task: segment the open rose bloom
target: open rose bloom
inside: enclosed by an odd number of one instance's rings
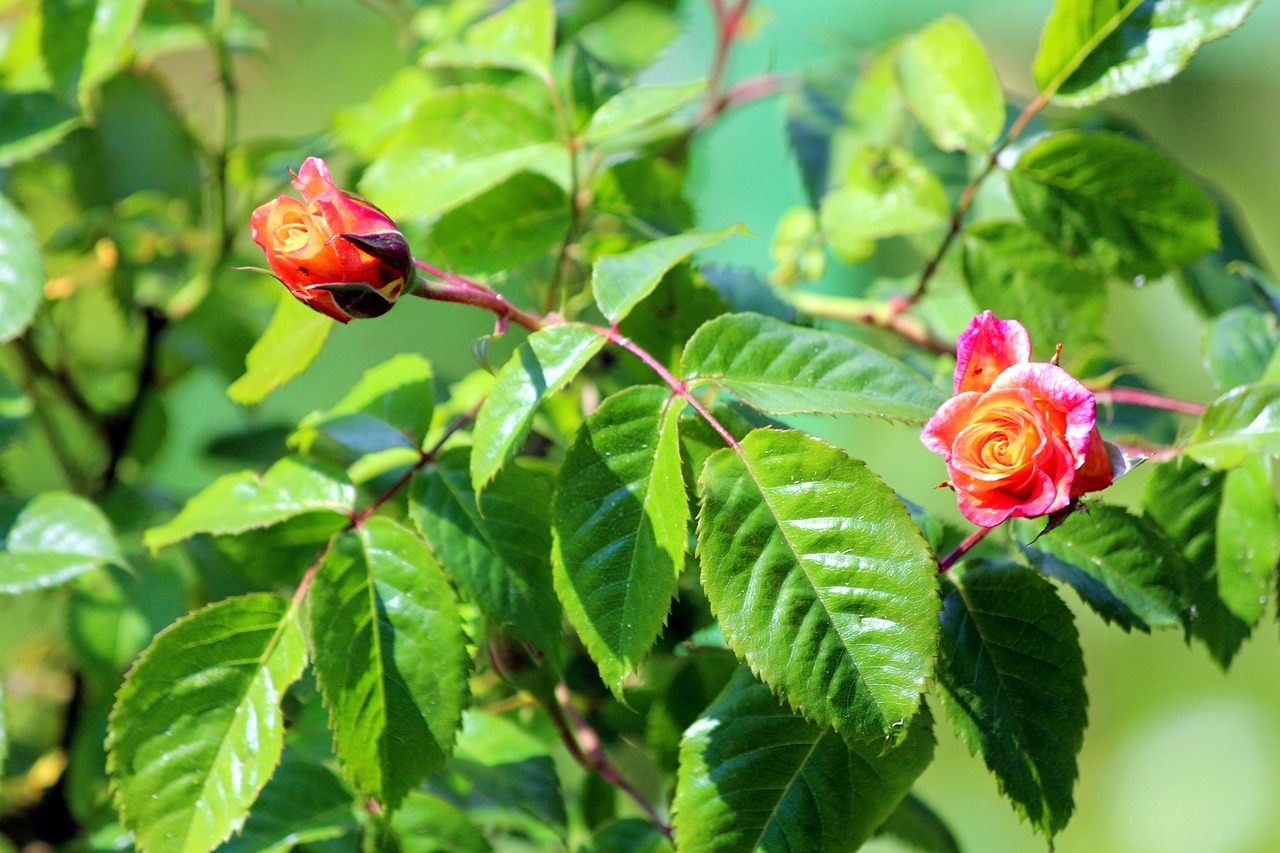
[[[961,513],[974,524],[991,528],[1011,517],[1037,517],[1065,508],[1074,497],[1110,486],[1113,473],[1106,448],[1097,429],[1095,395],[1064,370],[1052,364],[1030,362],[1030,336],[1019,322],[995,319],[988,310],[972,320],[958,340],[954,382],[955,396],[943,404],[921,432],[923,445],[944,457]]]
[[[340,322],[384,314],[413,281],[414,267],[408,247],[393,221],[377,208],[336,189],[323,159],[307,158],[292,183],[304,200],[282,195],[258,207],[251,216],[252,239],[263,249],[270,269],[300,301]]]

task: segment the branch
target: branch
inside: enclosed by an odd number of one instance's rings
[[[984,539],[990,533],[996,528],[990,528],[980,527],[965,538],[958,546],[938,561],[938,574],[941,575],[946,573],[970,550]]]
[[[850,323],[870,325],[887,330],[935,355],[955,354],[954,346],[935,338],[921,321],[905,314],[905,298],[883,302],[876,302],[837,296],[802,292],[790,294],[787,299],[797,310],[810,316],[837,320]]]
[[[693,126],[703,128],[726,108],[726,94],[723,90],[729,55],[740,31],[740,26],[752,0],[740,0],[730,8],[723,0],[709,0],[716,32],[716,40],[708,82],[707,95]]]
[[[547,319],[522,310],[513,305],[502,296],[474,280],[445,272],[425,262],[414,259],[415,266],[427,274],[432,279],[420,279],[418,288],[411,292],[416,296],[440,301],[471,305],[490,311],[500,318],[511,320],[531,331],[536,331],[548,324]]]
[[[1202,405],[1169,397],[1141,389],[1118,387],[1092,389],[1098,403],[1120,403],[1170,411],[1200,417],[1207,409]]]

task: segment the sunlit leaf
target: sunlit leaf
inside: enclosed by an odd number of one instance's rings
[[[421,445],[431,424],[433,408],[432,372],[430,363],[418,354],[401,354],[367,371],[333,408],[307,415],[293,440],[307,448],[317,432],[322,432],[358,452],[369,453],[397,446],[416,448]]]
[[[656,288],[665,273],[695,252],[721,241],[739,230],[736,225],[716,232],[691,232],[644,244],[623,254],[602,256],[596,261],[593,271],[592,286],[596,301],[604,315],[613,323],[617,323]]]
[[[1238,467],[1250,454],[1280,455],[1280,382],[1260,382],[1232,389],[1210,405],[1183,446],[1184,452],[1201,463],[1220,470]]]
[[[522,70],[539,77],[549,77],[555,37],[555,12],[551,0],[518,0],[470,26],[463,34],[459,43],[446,44],[426,52],[419,61],[428,66],[495,67]]]
[[[704,81],[683,84],[642,86],[627,88],[602,105],[592,117],[583,133],[584,140],[591,144],[598,144],[615,137],[633,132],[659,120],[665,119],[698,100],[707,88]]]
[[[820,216],[823,231],[836,253],[852,262],[868,255],[871,241],[899,235],[908,235],[929,231],[942,225],[947,219],[949,206],[943,185],[924,164],[905,149],[893,146],[864,145],[853,153],[842,181],[821,200]]]
[[[112,526],[96,505],[77,495],[58,492],[46,492],[32,499],[17,517],[4,542],[4,550],[0,552],[0,593],[15,594],[62,584],[77,576],[109,564],[125,566]]]
[[[904,97],[932,140],[943,150],[984,151],[995,142],[1004,126],[1005,112],[1001,85],[981,43],[966,22],[955,15],[947,15],[917,33],[906,38],[898,49],[897,76]]]
[[[97,0],[83,60],[83,68],[79,81],[80,99],[85,100],[94,89],[126,65],[133,51],[132,36],[142,16],[147,0]]]
[[[1052,96],[1121,24],[1143,4],[1145,0],[1057,0],[1044,29],[1033,67],[1033,76],[1041,94]]]
[[[282,292],[274,314],[266,330],[246,356],[244,374],[227,389],[228,397],[243,405],[250,405],[262,402],[270,393],[303,373],[319,355],[334,321],[302,304],[286,290]]]
[[[0,342],[7,342],[23,332],[32,321],[44,297],[44,268],[39,247],[31,227],[21,212],[4,196],[0,194]]]
[[[1272,589],[1273,575],[1280,557],[1280,518],[1272,484],[1270,459],[1253,454],[1226,474],[1218,514],[1215,540],[1218,590],[1227,609],[1250,626],[1255,625],[1261,616]]]

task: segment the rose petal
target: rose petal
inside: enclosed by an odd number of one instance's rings
[[[956,437],[966,424],[973,409],[979,402],[983,395],[975,392],[958,395],[944,402],[922,430],[921,440],[925,447],[949,460],[951,455],[951,449]]]
[[[1090,435],[1096,425],[1096,403],[1093,393],[1063,369],[1047,363],[1027,363],[1012,366],[1003,372],[992,385],[992,391],[1014,388],[1026,389],[1040,403],[1046,404],[1050,410],[1045,414],[1053,421],[1056,414],[1063,418],[1062,432],[1078,467],[1087,456],[1091,442]]]
[[[1017,321],[996,319],[988,309],[972,320],[957,341],[957,362],[954,375],[955,393],[987,390],[1002,372],[1012,366],[1029,361],[1031,350],[1029,336],[1025,328]]]
[[[326,164],[320,157],[309,157],[304,162],[292,184],[308,203],[312,203],[323,194],[335,189],[332,179]]]

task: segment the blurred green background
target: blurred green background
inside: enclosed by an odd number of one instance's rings
[[[1057,842],[1061,853],[1276,853],[1280,848],[1280,638],[1273,620],[1264,622],[1226,675],[1174,633],[1127,636],[1076,606],[1087,662],[1091,723],[1081,758],[1076,817]],[[1136,122],[1155,143],[1235,202],[1261,256],[1273,270],[1280,257],[1280,110],[1280,72],[1273,57],[1280,34],[1280,4],[1263,4],[1237,34],[1202,51],[1176,82],[1107,105],[1108,111]],[[374,5],[346,0],[260,0],[243,4],[272,34],[267,58],[242,58],[242,138],[322,133],[334,111],[361,101],[406,60],[397,23]],[[335,329],[321,358],[304,377],[250,412],[225,398],[226,376],[209,371],[184,380],[175,411],[201,411],[201,418],[177,418],[159,472],[178,488],[197,489],[221,468],[190,465],[207,440],[235,426],[258,427],[290,422],[306,411],[331,403],[362,371],[397,351],[426,351],[446,382],[473,368],[469,340],[490,330],[485,316],[452,306],[414,302],[376,321]],[[992,53],[1007,90],[1020,99],[1031,91],[1029,68],[1051,0],[843,0],[761,0],[755,4],[755,34],[734,54],[733,75],[795,70],[823,56],[877,43],[953,11],[967,18]],[[784,140],[782,104],[776,99],[730,112],[695,147],[692,191],[702,227],[744,222],[753,236],[733,240],[714,257],[768,270],[768,242],[780,214],[803,201],[800,184]],[[1168,393],[1203,402],[1213,395],[1198,355],[1202,324],[1166,282],[1140,288],[1115,286],[1108,335],[1114,348]],[[980,759],[970,758],[939,716],[939,759],[924,776],[918,789],[949,821],[969,853],[1014,853],[1046,849],[999,795]],[[937,459],[922,449],[912,428],[825,419],[804,425],[851,449],[904,495],[958,520],[949,493],[929,491],[943,475]],[[650,77],[679,82],[706,74],[712,40],[705,3],[685,0],[685,31]],[[183,55],[164,62],[197,116],[209,111],[215,92],[203,58]],[[1145,476],[1140,468],[1112,492],[1119,501],[1139,493]],[[271,285],[241,273],[234,285],[257,290]]]

